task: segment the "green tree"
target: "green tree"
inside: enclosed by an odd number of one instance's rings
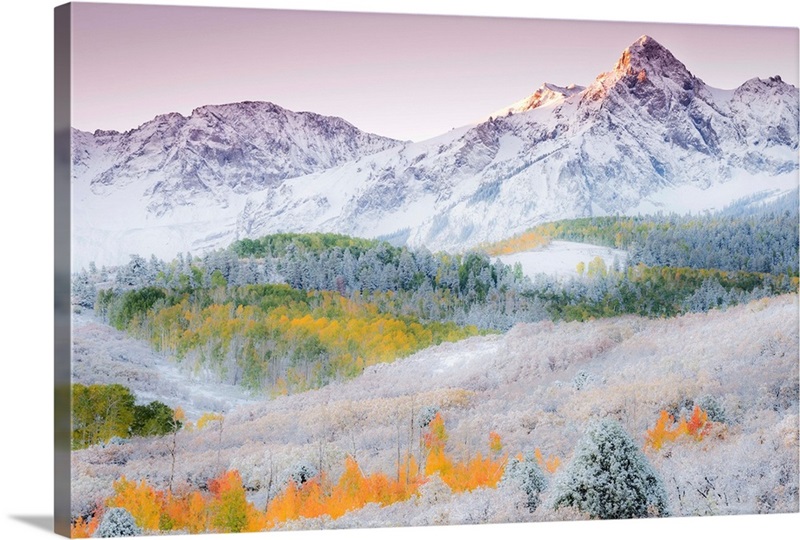
[[[144,405],[136,405],[134,408],[134,418],[131,427],[131,435],[140,436],[154,436],[163,435],[172,432],[175,427],[173,418],[174,412],[171,408],[159,401],[154,401]]]
[[[72,388],[72,443],[74,448],[79,448],[107,441],[115,436],[126,438],[129,434],[129,429],[134,419],[135,399],[128,388],[118,384],[106,385],[97,384],[88,386],[80,384],[74,384]]]
[[[228,282],[227,281],[222,273],[219,269],[215,269],[211,274],[210,283],[212,288],[223,287],[221,288],[227,287]]]

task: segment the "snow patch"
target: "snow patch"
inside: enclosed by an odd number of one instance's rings
[[[543,248],[509,255],[505,255],[495,258],[504,264],[511,266],[520,263],[524,274],[532,278],[539,273],[563,278],[578,277],[577,265],[582,262],[587,266],[595,257],[600,257],[609,268],[616,264],[623,265],[627,259],[627,251],[590,244],[564,241],[552,241],[549,245]]]

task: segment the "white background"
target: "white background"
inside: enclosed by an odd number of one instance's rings
[[[0,86],[0,133],[2,168],[0,175],[0,219],[2,223],[2,259],[0,279],[0,317],[2,401],[0,429],[3,459],[0,464],[0,539],[49,538],[52,518],[52,342],[53,298],[52,77],[52,9],[58,2],[3,2],[0,32],[3,77]],[[779,0],[717,3],[723,7],[719,12],[697,0],[674,0],[667,2],[610,2],[575,0],[569,2],[527,3],[509,0],[476,1],[412,0],[384,0],[378,2],[338,0],[252,1],[234,1],[235,6],[476,15],[522,16],[526,17],[780,26],[798,27],[798,14],[787,12],[790,3]],[[594,538],[756,538],[795,536],[800,528],[800,514],[769,516],[741,516],[725,518],[679,518],[651,521],[496,525],[492,526],[286,533],[279,537],[303,539],[381,538],[398,539],[412,535],[419,540],[459,537],[475,538],[494,535],[512,539],[539,537],[579,538],[585,535]],[[172,0],[171,5],[219,5],[225,2]],[[215,538],[236,538],[232,534]],[[245,538],[267,537],[263,534]]]

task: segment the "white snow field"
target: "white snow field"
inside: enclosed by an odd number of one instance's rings
[[[539,274],[560,277],[575,277],[579,275],[577,269],[578,264],[582,262],[588,268],[589,263],[599,256],[603,260],[607,268],[611,268],[615,265],[623,265],[627,258],[627,251],[583,243],[563,241],[552,241],[546,246],[539,249],[500,256],[495,258],[506,265],[513,266],[518,262],[521,266],[524,274],[531,278]]]

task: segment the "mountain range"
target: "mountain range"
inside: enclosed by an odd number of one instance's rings
[[[232,240],[278,232],[337,232],[439,250],[462,250],[513,235],[541,222],[573,217],[665,211],[685,212],[717,209],[737,199],[759,193],[764,197],[786,193],[798,187],[798,89],[777,77],[750,79],[734,90],[720,90],[707,85],[652,37],[643,36],[624,51],[612,69],[585,86],[544,84],[531,95],[476,122],[422,142],[399,141],[363,132],[342,119],[305,112],[293,112],[263,101],[199,107],[187,117],[168,113],[127,132],[73,130],[73,266],[125,263],[130,253],[173,258],[179,251],[196,253],[227,246]]]

